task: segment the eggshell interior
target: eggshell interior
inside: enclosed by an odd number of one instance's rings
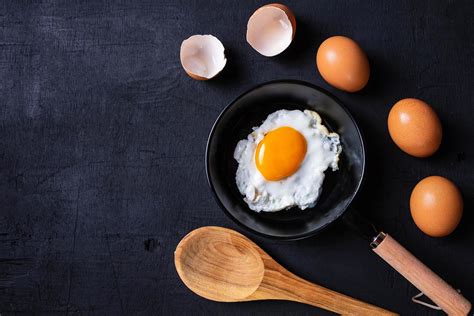
[[[223,69],[226,64],[226,59],[224,53],[224,46],[215,36],[209,35],[193,35],[181,43],[180,56],[181,63],[186,72],[193,78],[202,80],[209,79],[215,76]]]
[[[259,8],[250,18],[247,27],[247,41],[256,51],[265,56],[269,57],[277,55],[284,51],[291,43],[294,35],[294,27],[287,14],[283,9],[270,5]]]

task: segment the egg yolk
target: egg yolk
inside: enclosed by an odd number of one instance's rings
[[[278,181],[294,174],[298,169],[305,156],[307,148],[306,138],[296,130],[290,127],[280,127],[266,134],[263,139],[258,145],[256,150],[255,159],[257,168],[264,177],[270,181]]]

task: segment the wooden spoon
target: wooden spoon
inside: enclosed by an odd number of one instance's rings
[[[284,268],[253,242],[238,232],[225,228],[209,226],[197,229],[191,232],[182,239],[175,250],[175,266],[180,277],[187,287],[195,293],[207,299],[222,302],[234,302],[260,300],[286,300],[304,303],[345,315],[398,315],[391,312],[325,288],[307,281],[293,274]]]

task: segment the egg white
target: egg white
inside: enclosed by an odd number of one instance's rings
[[[234,152],[234,157],[238,163],[238,168],[236,174],[236,183],[238,188],[249,208],[257,212],[274,212],[296,206],[303,210],[315,205],[320,194],[325,175],[324,173],[330,166],[334,172],[338,167],[339,155],[342,150],[338,133],[329,133],[327,129],[322,123],[320,116],[315,111],[285,110],[279,110],[269,115],[265,121],[259,127],[255,127],[252,133],[245,139],[238,142]],[[298,131],[305,137],[307,144],[307,152],[298,170],[292,175],[279,181],[267,181],[256,167],[255,158],[255,152],[258,144],[268,132],[283,126],[291,127]]]

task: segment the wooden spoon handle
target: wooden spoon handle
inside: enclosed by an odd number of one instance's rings
[[[342,315],[398,315],[392,312],[348,296],[305,281],[300,283],[297,289],[302,292],[296,301],[319,307]]]
[[[256,295],[250,299],[271,299],[288,300],[307,304],[337,313],[343,315],[397,315],[397,314],[339,293],[325,288],[305,280],[283,269],[271,270],[267,269],[265,273],[265,277]]]
[[[376,253],[410,282],[428,297],[449,315],[467,315],[471,308],[471,303],[420,261],[390,236],[381,232],[372,244],[374,252]]]

